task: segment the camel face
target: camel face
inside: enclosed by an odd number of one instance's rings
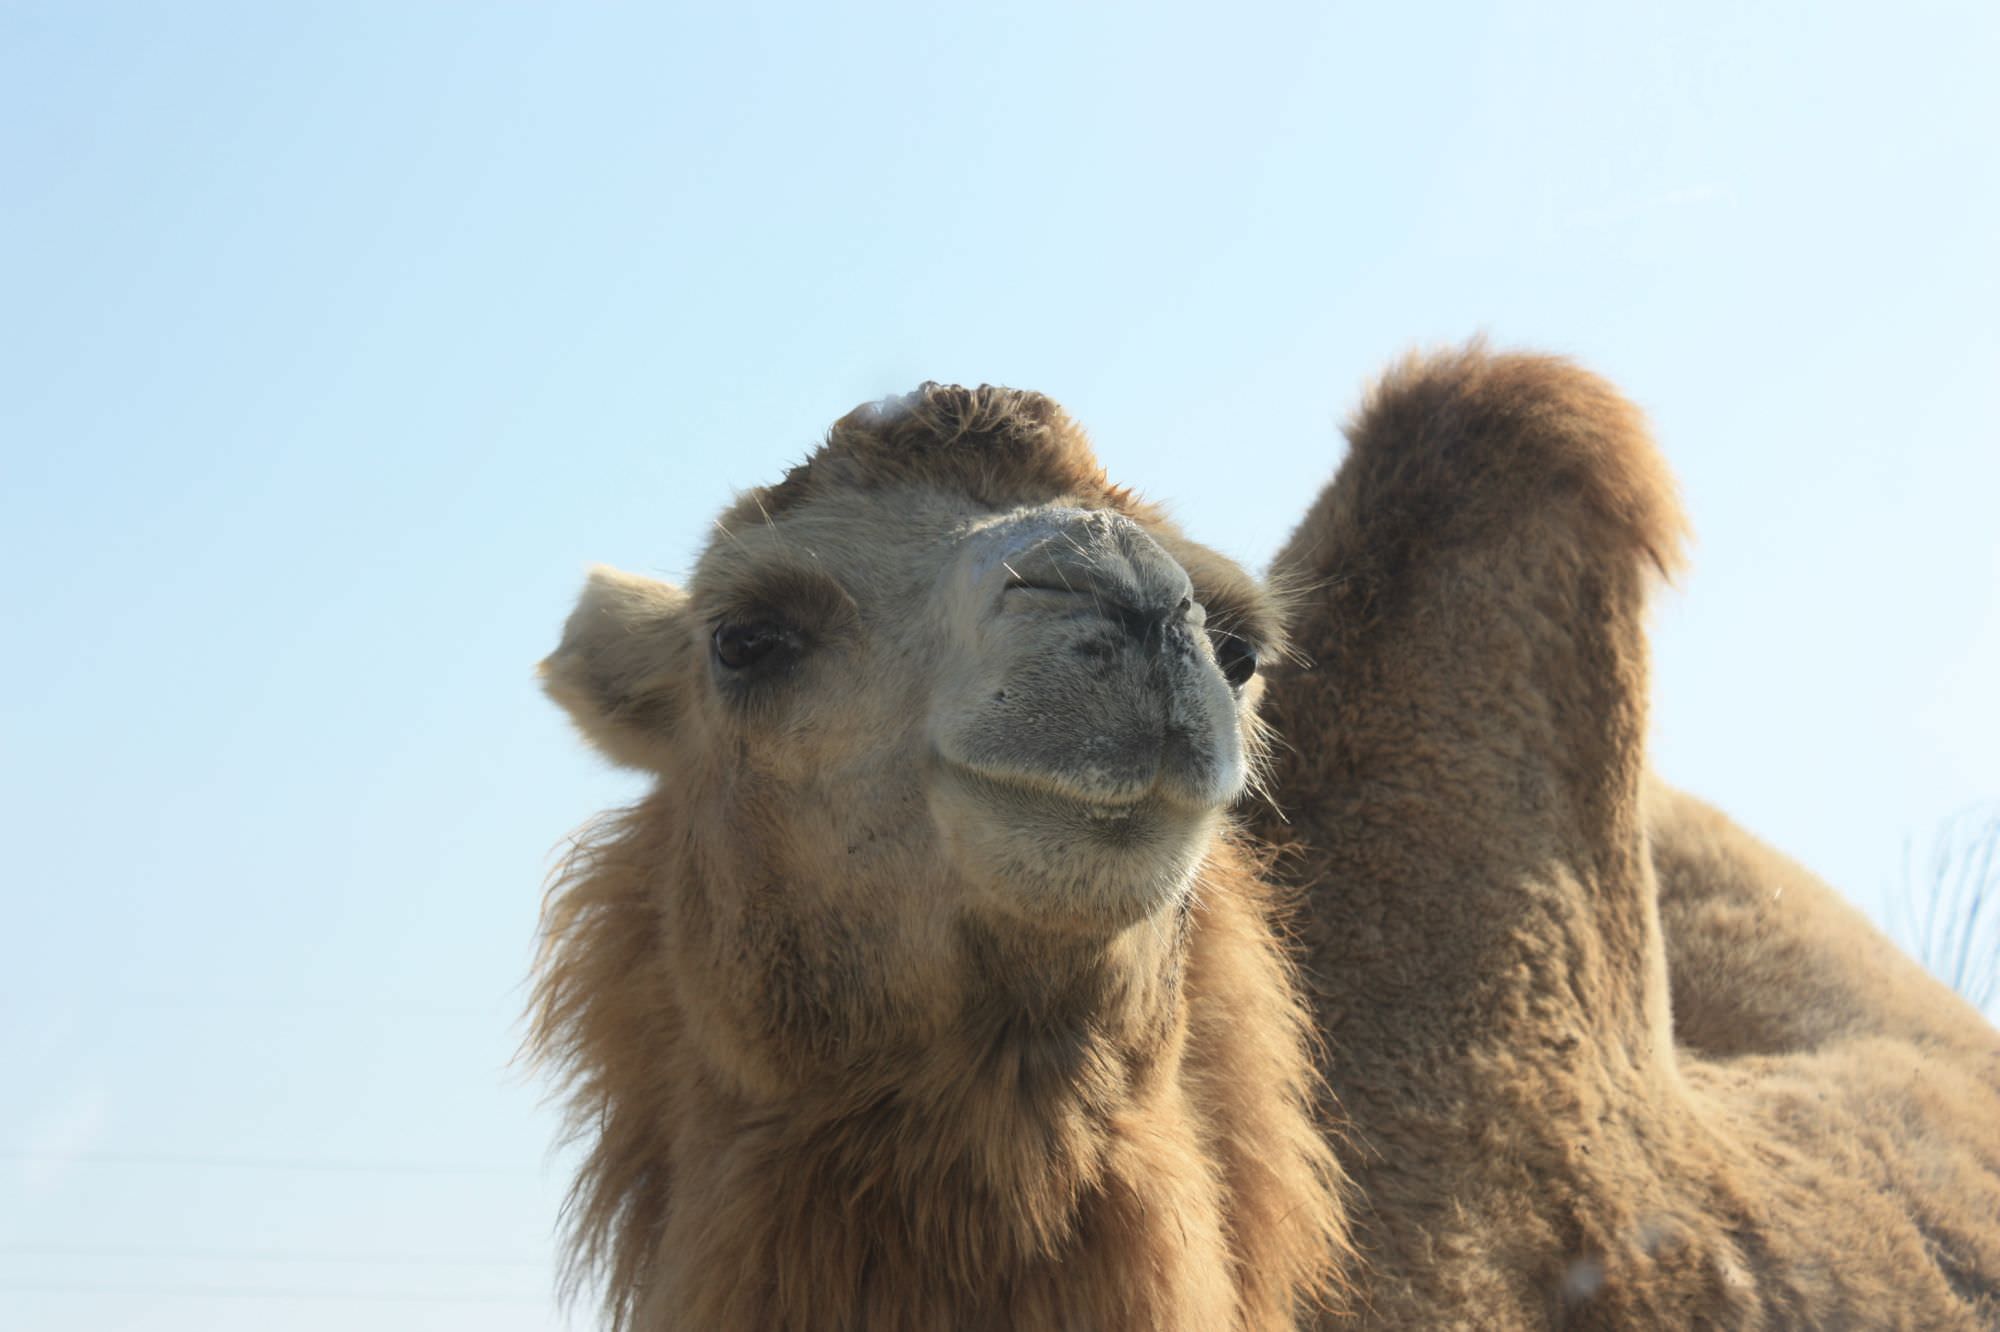
[[[701,716],[702,746],[737,755],[729,780],[761,807],[785,809],[788,821],[817,823],[809,852],[821,867],[833,840],[847,863],[867,858],[852,846],[888,845],[918,866],[938,905],[1082,928],[1122,928],[1177,901],[1186,891],[1222,808],[1240,792],[1245,774],[1243,659],[1231,684],[1207,631],[1207,610],[1187,570],[1131,516],[1059,500],[994,509],[942,490],[898,487],[881,492],[824,496],[714,540],[690,585],[690,621],[706,641],[689,699]]]
[[[949,1016],[969,1001],[964,961],[968,927],[987,940],[1061,936],[1108,941],[1184,906],[1228,805],[1245,785],[1259,654],[1275,639],[1274,617],[1253,579],[1102,479],[1077,434],[1044,398],[1015,395],[985,439],[964,439],[963,417],[895,439],[834,440],[782,485],[751,494],[722,517],[685,590],[607,570],[596,573],[544,674],[549,689],[603,752],[661,777],[647,810],[666,864],[657,877],[685,957],[679,975],[757,975],[760,984],[701,996],[695,1007],[719,1007],[717,1048],[806,1047],[834,1056]],[[1174,931],[1148,930],[1145,950],[1171,949]]]

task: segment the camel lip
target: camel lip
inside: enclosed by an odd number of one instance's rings
[[[984,796],[1008,803],[1035,802],[1065,814],[1080,813],[1093,823],[1122,824],[1143,813],[1157,810],[1197,814],[1208,813],[1212,806],[1189,800],[1173,791],[1158,773],[1146,786],[1102,794],[1088,794],[1055,776],[1044,777],[1013,771],[997,773],[978,768],[934,750],[934,760],[945,774]]]

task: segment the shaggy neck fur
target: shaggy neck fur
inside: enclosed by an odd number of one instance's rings
[[[838,1071],[802,1055],[787,1086],[757,1088],[703,1052],[704,1005],[730,988],[726,978],[702,975],[681,942],[677,897],[689,888],[658,868],[680,864],[671,803],[659,796],[603,829],[577,854],[550,899],[536,1001],[534,1050],[568,1074],[574,1130],[595,1143],[570,1201],[573,1279],[601,1278],[617,1325],[653,1329],[1283,1329],[1321,1293],[1344,1251],[1332,1160],[1313,1122],[1310,1065],[1285,963],[1272,940],[1264,888],[1235,852],[1218,846],[1191,911],[1141,949],[1018,937],[966,922],[957,945],[964,987],[927,1028],[875,1041]]]

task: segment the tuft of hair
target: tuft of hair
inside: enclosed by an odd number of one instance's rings
[[[1207,937],[1195,953],[1187,984],[1198,997],[1191,1020],[1193,1090],[1211,1122],[1226,1126],[1218,1155],[1232,1202],[1238,1279],[1253,1328],[1314,1316],[1338,1317],[1351,1303],[1364,1259],[1349,1221],[1358,1197],[1339,1157],[1353,1146],[1343,1117],[1322,1074],[1328,1052],[1306,998],[1309,983],[1299,967],[1301,894],[1272,874],[1281,850],[1232,828],[1209,862],[1199,916]],[[1215,909],[1218,897],[1249,909]]]
[[[1374,530],[1396,529],[1415,539],[1442,541],[1483,535],[1563,496],[1574,496],[1592,523],[1592,542],[1602,554],[1635,554],[1670,579],[1682,568],[1689,531],[1674,480],[1639,409],[1605,380],[1564,358],[1537,354],[1493,354],[1477,339],[1460,349],[1408,355],[1374,384],[1347,430],[1351,451],[1343,471],[1356,479],[1355,502],[1373,512],[1409,519],[1370,523]]]
[[[560,1293],[566,1306],[593,1286],[601,1291],[607,1326],[629,1327],[637,1300],[652,1278],[671,1194],[666,1171],[679,1049],[679,1017],[660,986],[659,909],[645,885],[662,851],[643,805],[598,818],[574,839],[547,883],[524,1052],[530,1067],[552,1079],[554,1098],[565,1105],[563,1143],[587,1146],[583,1163],[565,1198]]]
[[[1085,434],[1052,399],[1035,392],[990,385],[975,388],[926,382],[911,393],[858,406],[833,424],[823,445],[775,486],[756,493],[767,511],[774,514],[828,491],[926,484],[959,491],[988,504],[1001,505],[1071,496],[1126,507],[1128,494],[1110,483]]]

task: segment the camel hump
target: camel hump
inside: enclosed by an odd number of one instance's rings
[[[1477,339],[1459,350],[1408,356],[1376,382],[1347,430],[1351,449],[1343,470],[1362,511],[1402,519],[1404,541],[1417,546],[1515,531],[1573,497],[1587,519],[1579,535],[1594,559],[1639,558],[1670,578],[1682,567],[1688,530],[1674,480],[1639,409],[1605,380],[1561,357],[1519,353],[1493,354]]]
[[[1084,433],[1054,400],[1038,392],[988,385],[975,388],[926,382],[910,393],[863,404],[839,419],[814,454],[761,496],[767,512],[776,513],[823,493],[903,486],[936,486],[1000,506],[1070,498],[1084,505],[1126,507],[1130,497],[1109,482]]]

